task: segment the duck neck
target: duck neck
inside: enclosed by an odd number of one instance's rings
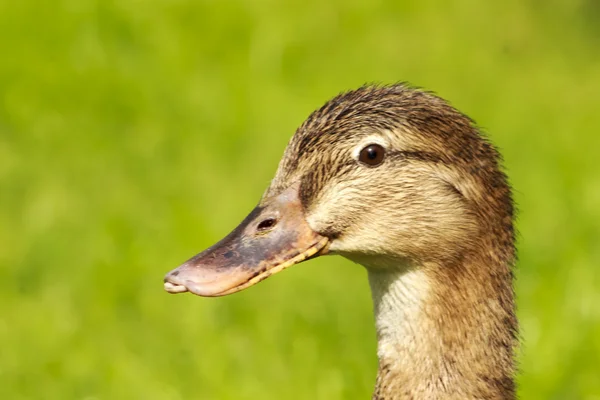
[[[516,342],[516,327],[510,266],[491,259],[484,263],[477,259],[464,260],[458,265],[422,265],[417,268],[369,269],[369,280],[373,296],[378,342],[379,368],[374,400],[411,398],[448,399],[482,398],[489,399],[510,399],[515,397],[513,354]]]

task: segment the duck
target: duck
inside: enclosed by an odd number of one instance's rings
[[[514,267],[516,260],[513,199],[499,152],[473,121],[434,93],[402,83],[387,85],[368,85],[339,94],[311,114],[290,139],[276,173],[256,207],[229,235],[168,273],[164,279],[164,289],[170,293],[190,293],[208,298],[236,293],[294,265],[319,256],[340,255],[366,268],[373,304],[377,343],[378,370],[373,399],[515,399],[515,355],[518,345],[518,322],[515,314]]]

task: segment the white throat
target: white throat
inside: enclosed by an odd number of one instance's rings
[[[423,354],[430,354],[432,321],[427,318],[427,306],[426,301],[430,293],[430,283],[425,273],[420,269],[400,269],[388,270],[368,269],[368,275],[372,293],[378,340],[378,356],[381,364],[387,364],[392,370],[402,370],[415,367],[416,357],[423,357]]]
[[[374,399],[421,398],[425,399],[514,398],[512,354],[510,331],[503,324],[507,317],[507,311],[497,305],[497,299],[477,294],[476,288],[471,287],[475,294],[467,295],[468,289],[456,298],[442,289],[459,290],[453,287],[443,287],[428,267],[411,269],[367,268],[373,298],[378,340],[379,369]],[[474,280],[473,287],[479,283]]]

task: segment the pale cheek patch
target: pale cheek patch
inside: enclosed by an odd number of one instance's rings
[[[339,184],[332,187],[331,186],[324,189],[315,200],[312,207],[308,212],[306,216],[307,222],[312,229],[317,232],[338,232],[345,229],[349,225],[355,223],[356,209],[361,204],[355,200],[359,199],[362,195],[360,188],[355,186],[352,180],[348,184],[344,185]]]

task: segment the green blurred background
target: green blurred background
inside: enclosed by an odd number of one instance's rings
[[[242,293],[215,300],[163,292],[162,275],[229,232],[257,202],[273,174],[288,139],[307,114],[338,92],[369,82],[408,81],[435,91],[478,121],[502,151],[520,209],[520,259],[516,281],[523,342],[520,357],[519,392],[525,399],[600,399],[600,162],[600,3],[594,0],[536,1],[280,1],[0,0],[0,399],[368,399],[376,373],[375,341],[368,284],[362,268],[340,258],[330,257],[305,263]]]

